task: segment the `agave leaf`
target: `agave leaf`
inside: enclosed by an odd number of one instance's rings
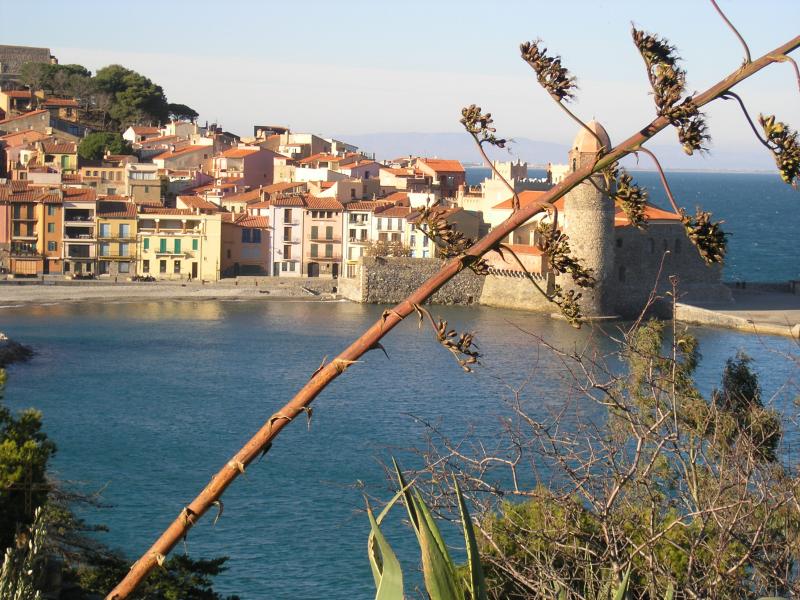
[[[399,561],[382,533],[378,524],[371,510],[368,505],[367,510],[371,526],[370,540],[368,546],[368,554],[377,590],[375,600],[403,600],[403,591],[402,572]]]
[[[417,490],[413,491],[416,502],[416,509],[417,513],[420,517],[420,522],[425,521],[433,537],[439,548],[440,552],[455,573],[455,567],[440,531],[432,514]]]
[[[372,530],[368,537],[368,552],[370,559],[370,564],[377,589],[380,579],[380,570],[377,562],[373,561],[373,557],[372,553],[373,549],[374,532]],[[399,499],[406,491],[410,485],[413,485],[413,481],[404,488],[397,492],[387,505],[384,507],[375,520],[379,526],[389,511]],[[367,502],[367,507],[369,511],[369,505]]]
[[[479,555],[477,542],[470,516],[463,496],[458,481],[454,478],[455,489],[462,523],[467,553],[467,560],[469,571],[468,590],[472,600],[485,600],[487,597],[487,591]]]
[[[631,571],[629,567],[625,574],[624,578],[619,587],[618,587],[614,596],[614,600],[623,600],[627,592],[630,576]]]
[[[402,474],[402,472],[396,460],[392,456],[392,460],[398,480],[401,491],[403,491],[403,501],[409,515],[409,519],[419,540],[420,531],[419,531],[418,518],[413,497],[409,489],[409,484],[407,484]]]
[[[431,516],[429,511],[418,494],[415,494],[416,512],[419,516],[419,539],[425,585],[431,600],[464,600],[463,592],[455,574],[455,568],[445,548],[443,553],[441,542],[441,535]]]
[[[567,600],[567,588],[562,584],[559,585],[560,589],[559,596],[558,595],[558,600]]]
[[[666,594],[664,598],[664,600],[673,600],[674,594],[674,587],[672,583],[670,581]]]

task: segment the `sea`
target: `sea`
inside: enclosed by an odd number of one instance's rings
[[[10,367],[3,403],[15,410],[33,406],[43,412],[45,430],[58,446],[51,475],[68,488],[99,493],[106,508],[80,508],[87,522],[109,526],[98,538],[135,560],[243,443],[306,382],[324,358],[336,355],[381,315],[385,307],[338,302],[268,301],[143,301],[13,306],[3,302],[0,287],[0,330],[37,350],[32,361]],[[546,418],[568,405],[579,412],[587,407],[575,402],[566,364],[545,345],[572,350],[595,348],[614,364],[615,343],[590,326],[578,330],[542,315],[480,307],[432,307],[432,312],[460,331],[473,331],[484,358],[474,373],[466,373],[414,318],[396,328],[383,342],[387,353],[372,351],[328,387],[315,402],[310,423],[303,417],[284,430],[269,453],[225,492],[223,513],[215,526],[209,514],[174,551],[198,558],[228,556],[227,570],[215,579],[215,590],[247,600],[373,598],[375,592],[366,551],[369,524],[364,507],[390,500],[394,490],[384,468],[394,455],[406,469],[419,468],[432,433],[501,451],[511,403],[518,400],[534,416]],[[768,175],[675,174],[670,175],[676,193],[688,207],[700,202],[726,221],[732,235],[728,278],[766,281],[799,278],[796,236],[799,197]],[[705,394],[718,385],[725,361],[739,350],[752,356],[767,400],[791,417],[798,388],[796,343],[786,338],[748,335],[723,329],[695,328],[702,356],[696,376]],[[387,516],[385,531],[405,570],[407,594],[421,584],[418,550],[413,532],[404,525],[401,506]],[[462,539],[458,530],[444,529],[457,557]],[[657,196],[654,174],[636,173],[636,177]],[[787,449],[796,448],[797,434],[787,436]],[[533,473],[525,473],[522,484],[533,484]],[[618,336],[617,324],[607,331]]]

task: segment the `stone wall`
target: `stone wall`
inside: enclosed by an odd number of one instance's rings
[[[663,294],[670,289],[669,277],[675,274],[678,278],[679,292],[685,302],[731,302],[730,292],[721,282],[721,266],[706,266],[686,235],[681,223],[671,224],[651,224],[647,230],[642,231],[634,227],[615,227],[613,243],[614,253],[614,270],[607,285],[614,293],[614,305],[616,314],[625,317],[635,317],[640,313],[658,279],[658,293]],[[669,307],[664,302],[657,312],[669,317]]]
[[[51,61],[50,49],[45,48],[22,46],[0,45],[0,74],[15,75],[19,74],[23,64],[27,62],[42,63],[49,64]]]
[[[544,297],[527,278],[489,275],[485,279],[483,290],[480,300],[480,304],[493,307],[528,310],[549,313],[557,312],[558,308]],[[552,277],[550,283],[545,277],[537,281],[541,288],[547,291],[551,291],[552,285]]]
[[[344,297],[357,302],[383,304],[394,304],[403,300],[417,289],[426,280],[441,268],[443,261],[436,259],[364,257],[360,265],[358,277],[340,281],[340,292]],[[477,275],[469,269],[465,269],[434,294],[430,302],[434,304],[455,304],[466,305],[479,303],[485,278]]]

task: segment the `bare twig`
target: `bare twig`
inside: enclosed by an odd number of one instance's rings
[[[737,37],[744,49],[745,55],[745,63],[751,63],[751,56],[749,48],[744,39],[736,28],[720,8],[715,0],[709,0],[718,14]]]

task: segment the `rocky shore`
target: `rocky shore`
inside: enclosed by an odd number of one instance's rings
[[[32,357],[34,353],[32,349],[7,337],[4,333],[0,332],[0,369],[16,362],[23,362],[28,360]]]

